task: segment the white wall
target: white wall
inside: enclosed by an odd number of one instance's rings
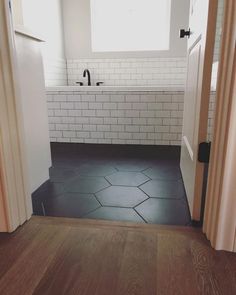
[[[68,76],[68,85],[75,85],[77,81],[82,81],[87,86],[87,78],[83,78],[82,74],[84,69],[86,68],[90,69],[92,85],[94,85],[99,81],[103,81],[105,85],[134,85],[173,86],[179,86],[184,88],[186,77],[186,58],[183,57],[175,58],[152,57],[154,58],[144,58],[102,59],[89,59],[67,60]]]
[[[64,43],[64,34],[62,16],[61,0],[13,0],[13,12],[15,7],[16,12],[14,15],[16,23],[21,19],[23,25],[46,41],[42,46],[43,59],[44,65],[46,86],[63,85],[67,84],[67,76]],[[20,6],[22,9],[22,16],[19,17]],[[21,1],[21,7],[19,4]]]
[[[179,39],[179,28],[188,28],[189,8],[189,0],[172,0],[171,22],[170,43],[170,50],[168,51],[147,52],[111,53],[93,53],[91,50],[91,35],[90,12],[90,0],[62,0],[65,40],[65,50],[67,59],[92,58],[107,58],[138,57],[151,57],[155,56],[162,57],[185,57],[187,45],[186,39]]]
[[[45,54],[49,57],[53,57],[55,56],[61,58],[65,58],[64,48],[64,44],[63,25],[61,15],[61,0],[55,0],[22,0],[23,14],[24,25],[29,28],[34,32],[42,36],[46,43],[44,47]]]
[[[148,85],[165,86],[169,85],[184,86],[186,73],[186,59],[187,39],[179,39],[179,28],[188,28],[189,8],[189,0],[172,0],[170,43],[170,50],[164,51],[134,52],[92,52],[91,45],[90,3],[90,0],[62,0],[65,40],[65,53],[67,61],[68,77],[68,84],[73,85],[78,81],[83,81],[85,84],[87,80],[82,77],[83,70],[87,67],[90,71],[93,84],[99,81],[103,81],[105,85]]]
[[[188,28],[189,0],[172,0],[170,44],[170,51],[142,52],[96,53],[91,53],[91,33],[89,0],[13,0],[14,6],[19,10],[23,6],[23,15],[15,18],[21,20],[32,30],[39,33],[46,41],[43,47],[43,55],[46,86],[72,85],[79,80],[83,80],[82,75],[83,68],[87,67],[91,70],[93,82],[100,80],[104,81],[106,85],[174,85],[183,86],[185,82],[186,62],[186,39],[179,39],[179,28]]]
[[[42,57],[39,42],[33,38],[17,33],[15,38],[16,44],[16,50],[18,70],[17,74],[21,97],[21,106],[23,113],[23,118],[25,137],[26,142],[27,162],[29,174],[30,189],[31,193],[39,187],[44,182],[49,179],[49,168],[51,165],[51,160],[49,140],[48,121],[44,84],[43,67]]]

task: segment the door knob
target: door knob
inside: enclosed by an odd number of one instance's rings
[[[179,33],[179,37],[181,38],[185,38],[183,37],[188,36],[189,39],[191,32],[190,31],[190,27],[188,31],[187,31],[183,29],[180,29]]]

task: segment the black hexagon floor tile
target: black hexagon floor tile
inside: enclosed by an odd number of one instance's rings
[[[128,207],[134,207],[139,204],[143,201],[149,197],[139,189],[135,187],[112,186],[103,190],[96,194],[97,197],[100,202],[103,206],[107,206]]]
[[[184,200],[168,199],[162,199],[152,198],[145,201],[134,209],[149,223],[161,224],[172,225],[187,225],[191,221],[187,204]]]
[[[114,163],[114,167],[119,171],[130,172],[140,172],[144,170],[149,168],[150,166],[150,164],[146,163],[141,162],[143,161],[138,162],[126,161],[124,162],[122,162]]]
[[[78,174],[75,169],[69,168],[63,168],[55,167],[51,167],[49,170],[50,180],[53,182],[65,182],[71,179],[77,175],[79,175]]]
[[[53,198],[64,192],[64,184],[62,183],[57,183],[51,182],[50,180],[48,181],[47,181],[38,188],[32,195],[32,199],[38,199],[42,200],[44,199]]]
[[[95,193],[98,192],[103,189],[110,186],[110,184],[102,177],[86,177],[78,176],[80,177],[76,177],[72,180],[66,183],[65,187],[65,191],[68,192],[91,193]]]
[[[170,181],[156,180],[152,180],[139,187],[141,188],[140,189],[146,193],[149,197],[156,198],[172,198],[179,199],[185,197],[185,192],[184,187],[182,183],[182,181]]]
[[[175,165],[161,165],[159,166],[150,168],[142,172],[145,174],[145,175],[152,179],[172,180],[180,180],[182,179],[181,172],[179,167]]]
[[[94,196],[95,195],[88,194],[66,193],[64,194],[59,196],[59,197],[52,199],[45,200],[43,203],[45,212],[46,215],[58,217],[70,217],[72,218],[81,217],[86,214],[100,207],[99,203]]]
[[[36,190],[32,195],[32,199],[33,213],[36,215],[44,215],[42,204],[43,201],[48,199],[55,198],[64,192],[64,187],[63,183],[56,183],[49,181],[47,181]]]
[[[133,209],[127,208],[107,207],[100,207],[100,208],[82,217],[85,217],[83,218],[96,219],[113,220],[118,221],[128,221],[133,222],[144,223],[144,221]]]
[[[54,168],[69,169],[76,169],[83,165],[87,162],[87,159],[81,159],[66,157],[64,157],[60,158],[60,157],[56,159],[52,159],[53,166]]]
[[[105,178],[113,185],[133,186],[138,186],[144,183],[149,180],[149,178],[143,174],[138,172],[117,172]]]
[[[116,172],[118,171],[114,168],[105,164],[96,165],[90,164],[84,164],[86,165],[82,165],[77,171],[79,175],[92,176],[106,176]]]

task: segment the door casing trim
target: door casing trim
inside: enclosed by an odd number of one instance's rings
[[[30,199],[28,175],[26,158],[26,154],[23,121],[23,117],[21,107],[21,101],[19,87],[17,83],[17,66],[14,39],[14,32],[9,4],[8,0],[0,1],[0,44],[1,48],[0,63],[0,89],[1,93],[0,98],[0,167],[1,180],[0,199],[2,201],[0,207],[5,212],[0,220],[0,231],[11,232],[21,225],[32,216],[32,205]]]

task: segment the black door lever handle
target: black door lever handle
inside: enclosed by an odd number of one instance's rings
[[[179,37],[182,38],[184,38],[186,35],[189,39],[191,32],[189,27],[189,30],[187,31],[184,29],[180,29],[179,33]]]

